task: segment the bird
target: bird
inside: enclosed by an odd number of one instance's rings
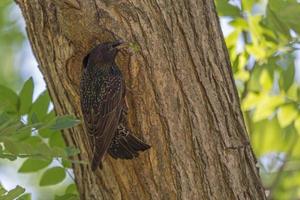
[[[115,61],[117,55],[124,43],[123,40],[116,40],[112,42],[106,42],[99,44],[90,51],[83,59],[83,66],[80,84],[80,100],[83,117],[86,130],[92,142],[93,157],[91,163],[92,172],[99,168],[97,167],[104,168],[102,163],[107,153],[115,159],[131,159],[135,158],[139,155],[139,151],[144,151],[150,148],[150,146],[132,134],[124,122],[127,114],[127,108],[125,100],[126,90],[125,81],[121,72]]]

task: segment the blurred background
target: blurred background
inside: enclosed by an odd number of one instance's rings
[[[287,200],[292,199],[300,199],[300,117],[299,108],[300,90],[299,86],[300,80],[300,45],[299,41],[300,25],[300,3],[296,0],[249,0],[245,1],[235,0],[215,0],[223,31],[229,52],[236,84],[238,89],[245,121],[254,151],[258,159],[262,180],[267,192],[269,199]],[[42,75],[38,69],[36,61],[31,51],[25,29],[25,25],[19,9],[12,0],[0,0],[0,57],[1,63],[0,84],[10,87],[18,93],[21,89],[23,84],[29,77],[33,77],[34,85],[34,99],[46,88]],[[8,190],[13,189],[17,185],[24,187],[27,193],[31,193],[32,199],[54,199],[54,195],[62,193],[62,189],[72,182],[71,175],[58,184],[49,186],[39,186],[39,179],[45,169],[32,173],[17,173],[23,162],[22,158],[12,162],[0,158],[0,180],[3,187]],[[56,165],[53,162],[50,166]]]

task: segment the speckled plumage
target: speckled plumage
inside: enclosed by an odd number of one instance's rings
[[[121,122],[125,111],[125,104],[124,100],[125,94],[125,84],[121,73],[114,60],[118,51],[116,47],[121,44],[120,40],[115,42],[107,43],[103,43],[94,48],[83,60],[83,69],[80,86],[81,107],[87,131],[92,139],[94,156],[91,165],[93,170],[97,169],[99,165],[102,169],[102,162],[107,151],[113,158],[131,159],[138,156],[138,151],[143,151],[151,147],[131,134]]]

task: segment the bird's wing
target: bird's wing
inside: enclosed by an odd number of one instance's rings
[[[114,77],[109,81],[101,86],[97,95],[100,95],[99,102],[95,102],[95,104],[88,110],[84,112],[85,123],[89,134],[93,136],[94,154],[92,165],[92,169],[94,170],[98,167],[102,160],[111,142],[116,130],[119,123],[120,117],[121,112],[123,104],[123,90],[124,86],[121,77]]]

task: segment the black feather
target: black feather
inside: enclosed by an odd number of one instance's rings
[[[133,135],[121,124],[120,124],[114,137],[109,149],[108,148],[108,153],[114,158],[128,159],[132,159],[139,156],[138,151],[143,151],[150,148],[150,146],[139,139]]]

